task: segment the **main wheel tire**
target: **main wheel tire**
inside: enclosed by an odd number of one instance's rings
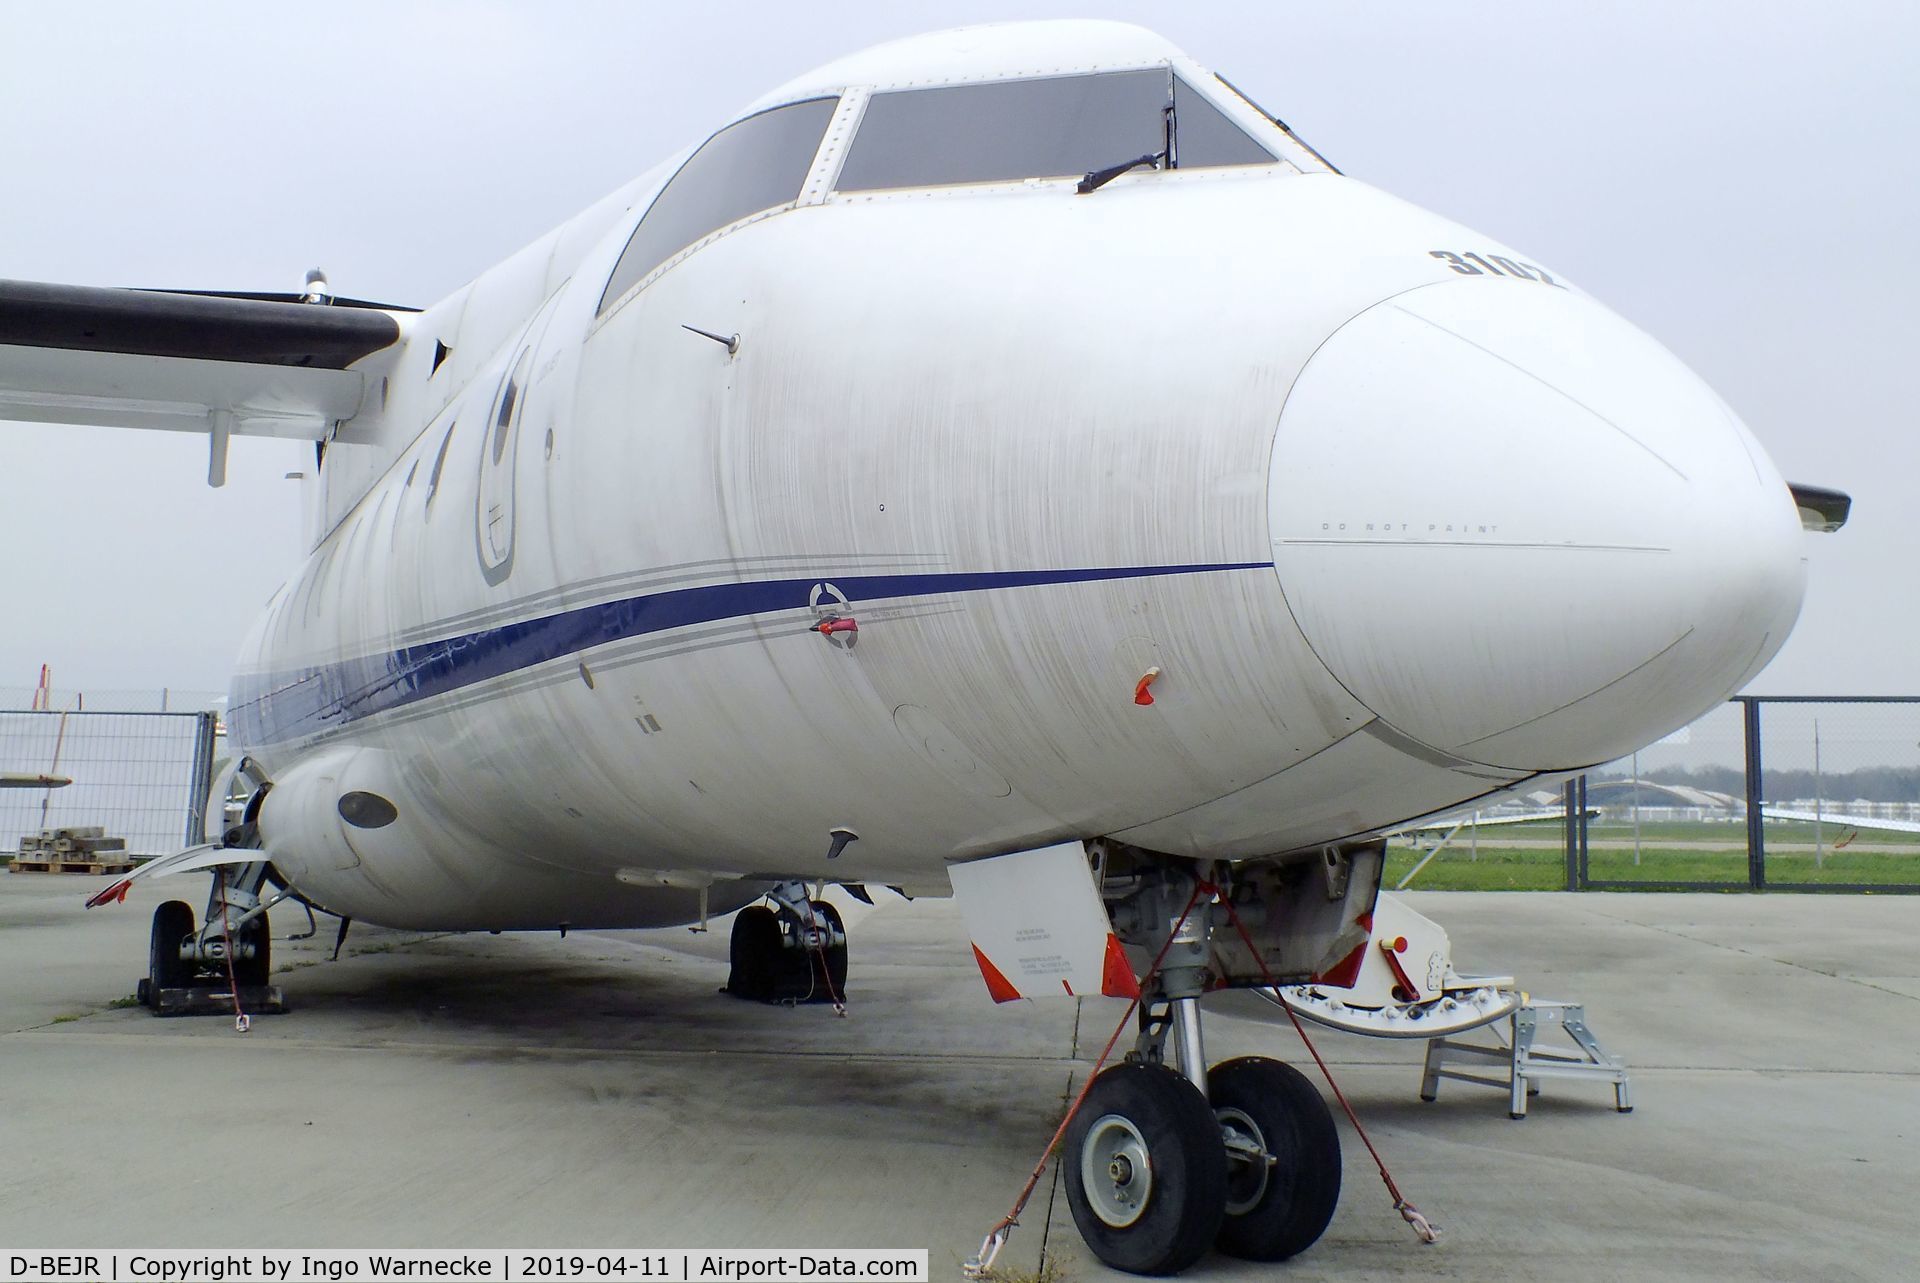
[[[842,943],[824,949],[824,975],[821,954],[813,953],[808,964],[812,969],[816,989],[826,989],[825,993],[816,993],[818,999],[845,1001],[848,966],[848,949],[842,916],[834,905],[824,900],[815,900],[810,903],[817,913],[827,920],[834,933],[840,936]]]
[[[234,961],[234,981],[240,988],[267,986],[271,970],[271,934],[266,914],[261,914],[243,927],[240,936],[235,940],[236,946],[250,940],[254,945],[253,957],[235,956]]]
[[[1087,1246],[1105,1265],[1132,1273],[1151,1275],[1174,1274],[1197,1261],[1217,1236],[1225,1210],[1227,1159],[1220,1127],[1200,1092],[1180,1074],[1161,1065],[1127,1064],[1107,1069],[1095,1079],[1067,1134],[1063,1153],[1070,1210]]]
[[[194,910],[185,902],[175,900],[161,903],[154,911],[150,935],[148,987],[152,1005],[157,1005],[159,989],[184,988],[190,983],[194,968],[180,957],[179,944],[195,929]]]
[[[1272,1164],[1237,1158],[1233,1147],[1228,1148],[1226,1211],[1216,1244],[1224,1254],[1267,1263],[1288,1259],[1312,1245],[1329,1225],[1338,1201],[1342,1174],[1340,1145],[1332,1114],[1313,1084],[1294,1067],[1268,1058],[1246,1057],[1214,1065],[1208,1076],[1209,1103],[1222,1128],[1232,1128],[1273,1158]]]
[[[774,1000],[779,966],[783,950],[778,919],[775,911],[762,905],[753,905],[740,910],[735,918],[730,939],[730,974],[725,992],[746,999],[765,1002]]]

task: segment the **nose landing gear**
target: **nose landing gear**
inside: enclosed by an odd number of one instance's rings
[[[1242,1259],[1277,1262],[1299,1254],[1319,1238],[1332,1218],[1341,1188],[1341,1151],[1330,1109],[1303,1074],[1278,1060],[1247,1056],[1206,1068],[1199,996],[1207,988],[1213,902],[1203,896],[1161,932],[1163,964],[1141,1000],[1137,1041],[1126,1062],[1096,1076],[1067,1131],[1064,1155],[1069,1205],[1086,1244],[1103,1263],[1131,1273],[1173,1274],[1194,1263],[1210,1246]]]

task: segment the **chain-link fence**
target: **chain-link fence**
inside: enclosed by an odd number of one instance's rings
[[[1758,701],[1755,710],[1758,744],[1756,758],[1762,785],[1756,794],[1765,820],[1754,840],[1755,886],[1786,889],[1920,890],[1920,700],[1832,700],[1807,698]]]
[[[1738,887],[1748,885],[1744,776],[1746,758],[1744,706],[1734,701],[1624,760],[1592,773],[1585,780],[1587,803],[1579,877],[1585,883],[1686,883]]]
[[[0,711],[0,771],[17,775],[48,775],[72,779],[64,788],[0,788],[0,860],[20,851],[22,837],[37,837],[47,830],[101,828],[107,840],[123,839],[125,855],[133,860],[164,855],[201,841],[200,810],[211,783],[215,749],[215,715],[209,712],[164,713]]]
[[[0,710],[127,712],[141,713],[219,711],[225,708],[226,692],[181,688],[138,689],[70,689],[54,687],[0,685]]]
[[[1432,857],[1411,884],[1430,889],[1777,890],[1920,892],[1920,697],[1740,697],[1631,757],[1591,772],[1558,795],[1537,795],[1480,811]],[[1392,886],[1431,852],[1440,835],[1431,831],[1398,837],[1387,873]]]

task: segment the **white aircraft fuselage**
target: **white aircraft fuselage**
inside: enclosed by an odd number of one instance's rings
[[[945,889],[945,862],[1097,836],[1172,855],[1236,859],[1312,850],[1625,754],[1691,720],[1746,683],[1786,640],[1803,596],[1801,526],[1785,483],[1738,417],[1664,348],[1523,253],[1337,173],[1213,77],[1148,33],[1108,23],[1060,23],[949,33],[858,54],[775,92],[741,118],[801,103],[793,194],[704,230],[657,261],[621,260],[678,159],[632,184],[439,305],[402,320],[402,343],[359,364],[373,390],[309,481],[317,543],[247,640],[230,696],[229,738],[274,780],[258,821],[270,859],[300,891],[334,911],[387,925],[467,929],[647,925],[690,918],[707,883],[717,912],[779,876]],[[1178,77],[1179,126],[1197,155],[1208,108],[1272,154],[1265,162],[1140,168],[1080,194],[1080,174],[850,186],[885,94],[1132,70]],[[910,135],[901,168],[965,147]]]

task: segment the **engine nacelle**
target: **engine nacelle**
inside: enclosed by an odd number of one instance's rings
[[[281,874],[305,895],[333,912],[390,925],[429,929],[445,927],[481,915],[481,895],[503,872],[482,858],[488,852],[480,837],[447,820],[443,810],[426,801],[400,757],[383,749],[340,747],[319,750],[276,776],[257,816],[261,844]],[[551,927],[568,918],[541,905],[539,896],[531,893],[524,902],[531,918],[497,925]],[[457,872],[433,853],[465,849],[473,858]]]
[[[342,881],[336,875],[361,869],[367,856],[390,844],[393,837],[380,831],[401,826],[402,807],[391,755],[376,749],[342,747],[323,751],[302,760],[274,781],[258,812],[258,823],[263,846],[279,870],[298,886],[315,889]]]
[[[432,785],[386,749],[341,747],[324,749],[295,763],[274,779],[256,816],[262,846],[280,873],[305,896],[332,912],[396,927],[430,930],[548,930],[564,927],[640,928],[697,921],[704,905],[713,913],[727,913],[761,894],[765,883],[721,879],[702,891],[673,878],[606,876],[603,892],[587,905],[579,898],[579,871],[548,862],[537,847],[524,849],[464,826],[433,798]]]

